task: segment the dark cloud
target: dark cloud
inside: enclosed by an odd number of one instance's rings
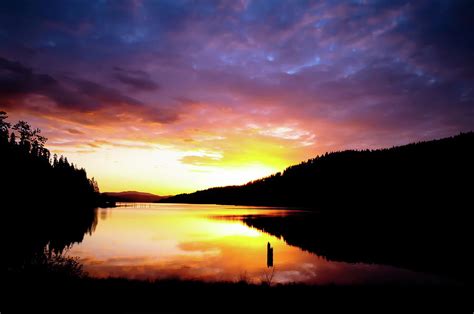
[[[18,62],[14,62],[0,57],[0,99],[7,105],[17,98],[22,98],[32,94],[38,94],[46,96],[60,105],[70,107],[89,106],[82,95],[76,95],[62,86],[56,79],[49,75],[34,73],[32,69],[23,65]]]
[[[407,13],[407,17],[396,28],[393,33],[401,35],[405,37],[409,40],[413,40],[416,46],[411,55],[418,62],[422,64],[426,64],[435,71],[448,72],[455,75],[460,75],[465,78],[474,79],[474,59],[472,58],[474,51],[474,34],[471,29],[474,29],[474,2],[467,0],[461,1],[420,1]]]
[[[47,74],[36,73],[32,68],[25,66],[18,62],[11,61],[4,58],[0,57],[0,100],[5,107],[10,107],[14,106],[17,109],[31,105],[21,101],[26,97],[33,95],[42,95],[53,101],[60,108],[82,112],[86,111],[90,112],[117,107],[121,110],[129,110],[138,115],[143,117],[144,120],[162,123],[170,123],[178,120],[178,113],[174,110],[168,108],[150,107],[145,106],[142,102],[126,95],[122,94],[119,90],[88,80],[80,78],[67,76],[63,76],[60,81]],[[119,115],[120,111],[114,113]],[[74,132],[69,130],[70,133]]]
[[[119,67],[114,67],[114,77],[122,83],[126,85],[131,87],[136,90],[153,91],[159,89],[159,85],[153,81],[147,73],[143,71],[135,70],[126,70]]]
[[[76,78],[66,78],[61,82],[49,75],[36,73],[30,68],[25,66],[18,62],[14,62],[0,57],[0,96],[7,100],[10,98],[21,98],[33,94],[37,94],[45,96],[54,101],[58,106],[63,107],[90,110],[97,109],[108,104],[118,104],[141,105],[139,101],[121,94],[118,90],[113,89],[88,80]]]
[[[113,88],[102,85],[95,82],[84,79],[76,78],[72,78],[68,77],[67,80],[69,82],[77,89],[78,94],[85,95],[90,98],[95,100],[102,104],[125,104],[138,106],[142,104],[141,102],[137,100],[122,94],[121,92]]]
[[[85,133],[81,131],[76,129],[70,128],[69,128],[65,130],[67,131],[67,132],[74,135],[82,135]]]

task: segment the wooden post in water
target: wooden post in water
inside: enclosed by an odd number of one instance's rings
[[[268,268],[273,267],[273,248],[272,248],[270,243],[268,241],[267,246],[267,266]]]

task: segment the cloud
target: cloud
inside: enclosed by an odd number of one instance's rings
[[[0,57],[0,99],[6,108],[18,110],[22,107],[27,108],[32,105],[24,100],[33,95],[41,95],[54,102],[57,108],[71,110],[81,113],[92,112],[103,114],[103,118],[110,114],[110,119],[115,119],[121,115],[125,117],[120,111],[126,110],[146,121],[161,123],[170,123],[178,120],[178,114],[174,108],[163,108],[159,106],[147,106],[137,99],[127,96],[117,89],[89,80],[64,74],[59,80],[48,74],[36,73],[33,69],[22,64]],[[119,109],[114,113],[113,108]],[[39,109],[35,105],[35,110]]]
[[[85,133],[77,129],[69,128],[65,130],[67,131],[67,132],[71,134],[78,135],[82,135]]]
[[[8,102],[8,98],[21,98],[33,94],[39,94],[47,97],[56,103],[59,107],[74,108],[81,110],[91,110],[96,109],[105,103],[122,103],[139,106],[140,102],[129,97],[122,95],[119,91],[109,88],[88,80],[73,78],[67,78],[62,81],[59,81],[48,74],[35,73],[32,68],[27,67],[18,62],[11,61],[0,57],[0,94],[4,100]]]
[[[223,157],[221,156],[209,156],[207,155],[203,156],[189,155],[181,158],[180,161],[184,164],[194,165],[201,166],[210,165],[214,165],[218,164],[218,161]]]
[[[9,104],[9,100],[12,98],[25,96],[29,94],[41,94],[49,97],[66,105],[86,105],[81,100],[81,96],[77,99],[71,96],[71,94],[62,87],[56,79],[46,74],[35,74],[32,69],[24,66],[20,63],[11,61],[4,58],[0,57],[0,98],[6,106]]]
[[[65,79],[73,85],[79,95],[86,95],[90,98],[97,101],[101,104],[123,104],[139,106],[143,104],[140,101],[130,97],[123,94],[119,91],[113,88],[99,84],[95,82],[89,80],[78,78],[69,78],[69,77]]]
[[[136,90],[150,91],[154,91],[159,89],[159,85],[153,81],[147,73],[143,71],[135,70],[126,70],[119,67],[114,67],[115,72],[114,76],[117,80],[126,85],[131,87]]]

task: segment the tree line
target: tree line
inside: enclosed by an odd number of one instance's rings
[[[217,187],[188,194],[182,194],[162,200],[162,202],[205,203],[248,205],[285,206],[305,207],[311,209],[329,211],[349,211],[358,210],[385,211],[390,210],[417,212],[421,210],[433,210],[442,206],[450,210],[464,209],[471,193],[474,170],[474,133],[470,132],[443,139],[416,143],[391,148],[372,150],[350,150],[327,153],[290,167],[276,174],[238,186]]]
[[[47,139],[38,128],[33,128],[27,121],[22,121],[12,124],[7,121],[7,112],[0,111],[0,147],[2,182],[2,202],[19,206],[35,204],[48,204],[51,208],[66,205],[70,207],[95,206],[100,202],[100,195],[98,183],[94,178],[88,179],[85,168],[80,168],[68,161],[67,157],[54,155],[52,157],[50,152],[45,146]]]

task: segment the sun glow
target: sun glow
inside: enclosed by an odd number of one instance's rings
[[[233,160],[229,162],[225,160],[213,160],[213,164],[202,164],[182,162],[186,156],[199,156],[199,151],[181,151],[165,147],[152,146],[152,148],[123,148],[109,147],[97,149],[91,152],[79,152],[71,151],[66,153],[69,159],[79,165],[87,165],[88,174],[95,177],[99,182],[102,191],[120,191],[132,189],[166,195],[193,191],[210,187],[242,184],[271,174],[281,170],[285,166],[281,163],[276,166],[274,160],[267,161],[263,158],[256,162],[257,158],[249,158],[249,160]]]

